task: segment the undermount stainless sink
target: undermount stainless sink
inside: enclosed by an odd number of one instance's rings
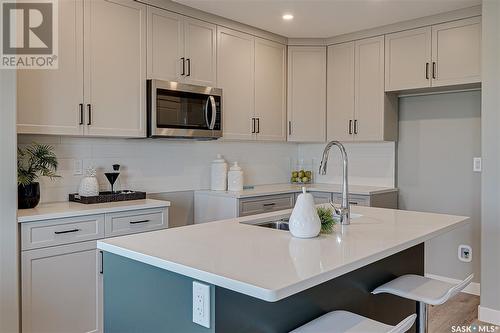
[[[279,230],[284,230],[288,231],[289,229],[289,225],[287,217],[279,220],[275,221],[270,221],[262,222],[254,224],[248,224],[250,225],[268,228]]]

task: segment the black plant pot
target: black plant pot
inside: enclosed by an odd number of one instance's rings
[[[28,185],[18,185],[18,209],[28,209],[36,207],[39,203],[40,199],[40,183],[36,182]]]

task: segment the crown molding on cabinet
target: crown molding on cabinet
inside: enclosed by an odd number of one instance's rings
[[[326,45],[330,45],[378,36],[417,28],[459,20],[472,17],[481,16],[481,5],[442,13],[420,18],[396,23],[374,28],[337,36],[325,39]]]
[[[142,0],[137,2],[140,2],[152,6],[196,19],[204,21],[234,30],[248,34],[280,43],[286,45],[288,44],[288,38],[251,26],[235,21],[216,15],[212,14],[190,7],[168,0]]]
[[[326,46],[327,44],[327,39],[323,38],[289,38],[288,41],[288,46]]]

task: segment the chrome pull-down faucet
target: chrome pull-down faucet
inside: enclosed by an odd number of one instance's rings
[[[340,222],[342,225],[346,225],[350,224],[350,206],[349,202],[348,181],[348,160],[346,151],[344,146],[340,142],[336,141],[330,141],[326,146],[323,152],[322,158],[319,170],[320,175],[325,175],[327,171],[327,167],[329,152],[332,146],[336,146],[339,148],[343,162],[343,172],[342,195],[342,203],[340,207],[336,207],[332,201],[330,203],[335,210],[335,213],[340,216]]]

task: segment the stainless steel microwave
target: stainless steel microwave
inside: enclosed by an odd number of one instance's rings
[[[147,91],[148,137],[186,138],[209,139],[216,139],[222,137],[222,90],[218,88],[206,87],[168,81],[154,80],[147,80]]]

